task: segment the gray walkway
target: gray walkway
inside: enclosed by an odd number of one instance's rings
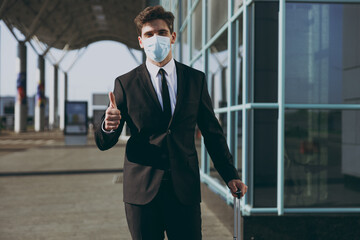
[[[44,133],[40,134],[28,133],[18,135],[1,133],[0,138],[0,240],[30,240],[34,239],[59,240],[69,239],[84,240],[92,240],[131,239],[127,227],[122,199],[122,159],[124,152],[124,144],[119,143],[114,148],[104,152],[99,151],[90,138],[88,146],[78,147],[64,146],[62,133]],[[203,239],[216,240],[231,239],[232,235],[203,201],[201,205],[203,222]]]

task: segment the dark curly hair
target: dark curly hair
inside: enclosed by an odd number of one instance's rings
[[[136,25],[139,36],[141,36],[141,31],[144,24],[149,22],[153,20],[159,19],[164,20],[169,28],[171,34],[173,32],[173,28],[174,16],[171,12],[167,11],[165,11],[163,7],[159,5],[156,6],[151,6],[144,9],[143,11],[138,14],[134,20],[134,22]]]

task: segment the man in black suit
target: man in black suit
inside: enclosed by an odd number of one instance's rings
[[[200,188],[200,181],[198,161],[194,138],[196,123],[204,138],[205,144],[217,170],[228,186],[235,197],[236,190],[241,190],[243,196],[247,190],[247,186],[240,181],[238,174],[232,163],[233,159],[230,153],[221,127],[216,119],[208,92],[204,73],[177,62],[172,58],[171,45],[175,43],[176,34],[173,30],[174,15],[170,12],[166,12],[161,6],[145,8],[135,19],[139,36],[137,40],[147,55],[146,63],[115,79],[114,93],[109,93],[110,104],[103,117],[102,123],[95,132],[96,145],[102,150],[108,149],[116,144],[124,124],[126,122],[131,132],[131,136],[127,143],[124,165],[124,200],[128,225],[133,239],[164,239],[165,230],[169,239],[196,240],[201,239]]]

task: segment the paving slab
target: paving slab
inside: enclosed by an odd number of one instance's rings
[[[29,145],[30,141],[24,142],[18,146],[21,151],[9,151],[0,158],[0,240],[30,240],[34,239],[55,240],[71,239],[80,240],[98,240],[131,239],[127,226],[122,198],[122,172],[108,173],[103,170],[122,170],[125,145],[121,142],[112,149],[102,152],[91,142],[85,146],[64,146],[62,137],[57,134],[51,142],[47,141],[52,139],[51,133],[42,137],[36,135],[37,143]],[[215,240],[232,239],[232,234],[208,207],[205,200],[201,203],[202,217],[203,239]],[[20,173],[26,173],[32,172],[33,175],[6,176],[1,173]],[[11,136],[11,141],[22,140],[21,134],[16,136]],[[76,172],[76,170],[93,170],[94,172],[87,173],[83,172]],[[34,139],[29,132],[24,139]],[[3,150],[9,142],[0,146]],[[1,135],[0,141],[4,140]]]

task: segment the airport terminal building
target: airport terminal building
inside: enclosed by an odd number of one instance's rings
[[[215,111],[225,133],[238,170],[243,180],[249,187],[248,193],[242,202],[243,215],[248,216],[270,215],[275,216],[314,216],[314,221],[321,222],[316,216],[354,216],[360,212],[360,51],[360,0],[344,1],[291,1],[195,0],[162,0],[162,5],[174,13],[176,21],[177,42],[174,48],[175,58],[180,61],[206,73],[209,91],[213,100]],[[202,144],[201,173],[202,181],[219,194],[230,204],[232,197],[214,169],[203,142]],[[244,227],[248,226],[245,218]]]
[[[226,136],[235,164],[243,181],[249,186],[248,192],[241,202],[243,220],[242,227],[243,239],[310,239],[304,236],[315,236],[311,239],[353,239],[360,234],[358,227],[360,220],[360,0],[149,0],[114,1],[32,1],[0,1],[0,17],[18,41],[17,82],[17,101],[1,105],[6,111],[0,113],[14,116],[15,132],[26,130],[28,104],[26,100],[26,46],[30,45],[38,55],[38,78],[34,122],[39,122],[37,131],[44,131],[46,121],[49,130],[59,128],[58,89],[59,65],[65,55],[52,63],[54,70],[52,100],[49,104],[49,110],[45,110],[45,57],[52,47],[65,51],[78,49],[77,60],[89,44],[103,40],[111,40],[123,43],[130,49],[139,49],[133,19],[144,6],[160,4],[175,15],[175,31],[178,37],[172,51],[176,60],[205,72],[209,91],[217,116]],[[233,204],[233,197],[215,169],[202,140],[201,145],[201,179],[209,188],[222,197],[224,206]],[[68,73],[76,61],[69,68],[64,70],[64,99],[67,99],[68,83]],[[95,110],[103,110],[107,104],[94,101]],[[44,49],[32,46],[34,36],[37,44],[40,40],[45,43]],[[14,32],[15,28],[25,36],[19,38]]]

